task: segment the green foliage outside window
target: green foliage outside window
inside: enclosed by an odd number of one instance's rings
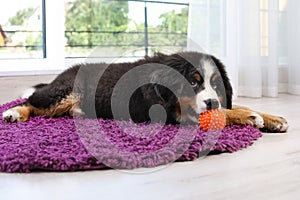
[[[143,47],[145,43],[144,23],[139,23],[129,18],[129,5],[128,1],[94,0],[74,0],[64,4],[66,13],[65,20],[65,33],[67,50],[72,50],[73,46],[80,49],[90,49],[98,46],[107,48],[114,47],[125,51],[129,47]],[[188,21],[188,7],[177,10],[173,10],[169,12],[161,14],[159,18],[161,22],[159,25],[153,26],[149,25],[148,30],[149,45],[159,50],[163,46],[185,46],[187,38],[186,37]],[[36,12],[37,8],[26,8],[28,9],[21,10],[13,17],[9,18],[9,24],[12,25],[24,26],[29,18]],[[42,47],[42,33],[32,33],[23,33],[29,35],[23,45],[28,46],[31,51]]]

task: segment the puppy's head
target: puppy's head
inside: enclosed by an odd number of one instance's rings
[[[179,91],[177,96],[171,94],[171,91],[160,88],[157,92],[170,106],[174,105],[177,122],[198,122],[199,114],[205,111],[220,108],[231,108],[232,104],[232,89],[224,65],[216,58],[210,55],[193,52],[183,52],[185,53],[175,54],[169,56],[163,55],[159,55],[166,65],[177,71],[181,74],[181,78],[172,77],[168,74],[163,74],[163,77],[174,84]],[[184,78],[188,84],[183,84],[182,78]],[[191,91],[192,88],[192,93],[186,91]]]

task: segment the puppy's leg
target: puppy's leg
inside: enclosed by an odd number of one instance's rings
[[[45,108],[38,108],[32,105],[28,101],[15,107],[11,108],[4,112],[3,113],[2,117],[4,121],[9,122],[24,122],[28,120],[31,116],[39,116],[44,115],[50,117],[57,117],[65,115],[82,115],[84,114],[80,108],[80,95],[70,94],[55,104]]]
[[[259,128],[263,128],[264,126],[264,119],[257,113],[245,107],[240,107],[233,106],[232,110],[226,109],[225,108],[226,120],[227,125],[235,124],[244,125],[250,125]]]
[[[259,112],[254,111],[249,108],[242,106],[233,106],[232,110],[225,110],[226,115],[227,119],[227,124],[244,124],[251,125],[260,129],[265,132],[286,132],[288,128],[288,125],[287,120],[281,117],[276,116]]]

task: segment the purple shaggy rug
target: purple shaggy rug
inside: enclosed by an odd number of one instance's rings
[[[176,126],[157,124],[135,124],[131,122],[107,120],[100,119],[96,120],[90,119],[74,119],[70,117],[59,118],[55,119],[43,117],[36,117],[27,122],[21,123],[6,123],[0,118],[0,172],[19,172],[48,171],[72,171],[111,168],[126,169],[130,169],[144,167],[148,168],[171,163],[175,161],[190,161],[209,153],[234,152],[251,145],[253,141],[262,136],[260,131],[250,126],[237,126],[235,125],[226,127],[220,132],[205,132],[194,126],[186,126],[182,127]],[[17,100],[5,105],[0,106],[0,116],[7,109],[25,100]]]

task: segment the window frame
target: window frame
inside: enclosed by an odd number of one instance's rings
[[[27,75],[50,74],[57,74],[64,70],[65,68],[64,41],[64,1],[49,1],[43,0],[43,28],[44,32],[43,37],[43,52],[44,58],[40,58],[16,59],[6,59],[0,60],[0,76],[10,76]]]

